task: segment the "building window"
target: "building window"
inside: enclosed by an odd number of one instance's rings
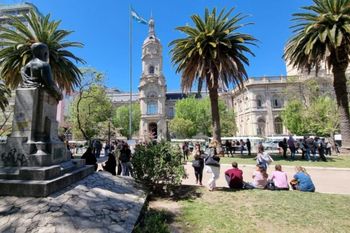
[[[257,108],[262,108],[263,107],[263,103],[262,98],[259,94],[256,98],[256,104]]]
[[[154,66],[150,65],[152,66],[149,66],[149,74],[154,74]]]
[[[173,107],[169,107],[167,112],[168,118],[174,118],[175,114],[174,112],[174,108]]]
[[[264,119],[263,118],[259,118],[257,122],[257,135],[260,136],[265,136],[265,127],[266,123]]]
[[[274,124],[275,134],[283,134],[283,123],[281,118],[280,117],[276,117],[274,121]]]
[[[150,115],[156,115],[158,113],[157,102],[149,102],[147,105],[147,114]]]
[[[282,108],[282,102],[281,98],[277,96],[273,96],[272,101],[272,107],[275,108]]]

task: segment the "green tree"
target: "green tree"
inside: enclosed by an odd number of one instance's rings
[[[232,83],[242,86],[244,81],[247,77],[247,73],[245,69],[245,65],[249,65],[249,61],[245,54],[246,53],[254,55],[246,45],[250,45],[255,44],[255,38],[247,34],[238,33],[238,30],[247,24],[241,24],[241,20],[245,17],[240,14],[230,17],[233,9],[227,12],[223,10],[217,15],[215,7],[210,13],[207,8],[203,19],[198,15],[191,16],[194,26],[184,26],[175,28],[179,31],[183,32],[186,36],[185,38],[177,39],[170,43],[173,63],[177,67],[176,72],[181,74],[181,88],[186,92],[190,89],[196,80],[200,86],[204,81],[209,91],[211,106],[212,125],[213,133],[213,139],[221,142],[221,138],[220,119],[218,101],[218,94],[219,82],[227,86]]]
[[[313,0],[315,5],[304,7],[305,12],[293,14],[293,19],[297,23],[293,26],[295,35],[288,41],[285,51],[284,57],[289,63],[300,70],[305,69],[309,71],[313,68],[317,69],[324,61],[331,70],[334,77],[333,82],[339,114],[340,129],[342,136],[342,144],[344,148],[350,148],[350,119],[349,104],[347,88],[347,81],[345,73],[349,63],[350,41],[350,0]]]
[[[89,140],[93,137],[98,135],[100,131],[99,124],[108,120],[111,118],[112,110],[112,106],[111,101],[107,98],[105,88],[102,84],[103,78],[103,74],[99,72],[92,69],[83,69],[82,71],[84,79],[80,87],[78,92],[75,96],[73,101],[70,107],[70,120],[73,130],[73,134],[75,138],[84,138],[85,140]]]
[[[126,137],[130,138],[129,135],[129,127],[128,129],[129,123],[129,115],[130,117],[129,105],[124,105],[117,108],[113,117],[113,125],[119,130],[120,134]],[[138,103],[134,103],[136,104],[132,104],[132,126],[133,134],[139,131],[140,121],[141,117],[140,104]]]
[[[185,119],[180,117],[177,117],[170,121],[169,127],[171,131],[171,132],[175,133],[177,137],[182,138],[190,138],[196,134],[196,128],[194,122],[189,119]]]
[[[305,113],[307,110],[304,106],[302,102],[299,100],[295,99],[288,102],[283,111],[282,114],[283,123],[290,132],[297,135],[302,135],[307,134],[311,132]]]
[[[51,20],[49,15],[43,17],[32,11],[28,15],[23,13],[23,16],[28,23],[29,27],[19,18],[12,16],[8,16],[10,20],[8,22],[9,28],[0,26],[0,49],[0,69],[1,67],[0,75],[7,86],[14,89],[23,81],[19,70],[33,58],[30,47],[33,43],[40,42],[44,43],[48,46],[50,55],[49,59],[54,79],[57,83],[59,87],[69,93],[80,83],[81,73],[80,71],[71,60],[83,63],[85,62],[66,49],[70,47],[82,47],[83,45],[77,42],[70,42],[66,40],[66,37],[70,35],[72,31],[58,29],[61,21],[57,21]]]
[[[170,131],[174,133],[179,137],[191,137],[199,133],[209,136],[211,136],[212,128],[211,121],[210,100],[209,98],[197,99],[193,97],[188,98],[177,101],[175,107],[176,111],[175,118],[170,121]],[[229,109],[228,110],[223,100],[218,100],[219,109],[219,113],[222,117],[221,126],[222,134],[226,136],[231,136],[235,133],[236,129],[235,118],[233,109]]]

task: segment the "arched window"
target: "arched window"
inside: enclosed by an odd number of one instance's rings
[[[154,74],[154,66],[150,65],[152,66],[149,66],[149,74]]]
[[[150,115],[154,115],[158,114],[158,109],[157,102],[153,101],[149,102],[148,101],[147,108],[147,114]]]
[[[280,117],[276,117],[274,121],[274,128],[275,134],[283,134],[283,123],[281,118]]]
[[[257,122],[257,135],[261,136],[265,136],[265,129],[266,123],[264,119],[263,118],[259,118]]]

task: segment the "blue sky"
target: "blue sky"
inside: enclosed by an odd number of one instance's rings
[[[300,12],[300,7],[312,4],[312,0],[184,0],[136,0],[130,1],[123,0],[26,0],[36,5],[44,15],[50,13],[53,19],[62,19],[61,28],[76,31],[67,39],[84,43],[84,48],[71,50],[78,56],[86,60],[88,66],[93,67],[106,74],[106,86],[116,88],[125,91],[129,90],[129,4],[145,19],[149,19],[152,12],[155,23],[156,34],[162,43],[163,49],[163,69],[169,91],[180,90],[180,75],[175,73],[175,69],[172,65],[168,45],[170,41],[184,36],[174,29],[178,26],[182,26],[187,23],[192,25],[190,16],[194,14],[203,15],[206,7],[210,9],[216,6],[219,10],[235,7],[234,13],[242,13],[250,16],[242,22],[251,22],[255,23],[240,30],[242,32],[251,34],[259,40],[258,46],[251,48],[256,56],[250,58],[250,65],[247,69],[249,77],[268,76],[277,76],[286,74],[285,64],[282,58],[283,47],[292,34],[292,30],[288,27],[292,26],[291,17],[292,13]],[[136,91],[141,76],[141,50],[142,44],[148,33],[148,26],[133,21],[133,90]],[[19,3],[24,1],[14,0],[2,0],[0,3]]]

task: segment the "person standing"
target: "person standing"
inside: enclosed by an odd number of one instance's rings
[[[322,139],[318,139],[318,151],[320,159],[321,159],[325,162],[327,162],[327,159],[324,154],[325,152],[325,140],[323,137]]]
[[[202,185],[202,181],[204,164],[204,160],[202,156],[203,153],[200,148],[200,144],[196,144],[192,154],[194,158],[193,162],[192,160],[192,165],[194,169],[196,180],[196,184]]]
[[[250,138],[247,138],[246,143],[247,150],[248,152],[248,156],[251,156],[251,143],[249,139]]]
[[[219,179],[220,171],[220,158],[221,157],[217,156],[217,152],[216,147],[218,146],[218,142],[216,141],[212,141],[209,146],[209,153],[207,157],[205,158],[205,162],[206,168],[208,173],[211,173],[211,177],[208,182],[209,191],[213,191],[216,187],[216,180]]]
[[[287,159],[287,153],[288,145],[287,140],[288,139],[284,138],[281,145],[282,146],[283,154],[283,158]]]
[[[289,149],[290,149],[291,155],[291,160],[294,160],[295,158],[296,149],[295,145],[295,141],[293,137],[291,136],[293,135],[290,135],[288,141],[287,141]]]
[[[183,154],[184,160],[185,161],[187,161],[188,160],[189,148],[188,142],[184,142],[183,146],[182,147]]]
[[[233,189],[242,189],[243,187],[243,171],[238,168],[238,166],[237,162],[232,162],[232,168],[227,170],[225,173],[225,178],[229,187]]]
[[[240,148],[240,154],[243,155],[244,148],[245,144],[243,140],[241,138],[239,142]]]
[[[123,147],[120,152],[120,156],[119,159],[121,163],[122,170],[121,172],[122,176],[129,176],[129,172],[130,164],[129,165],[131,158],[131,152],[127,143],[125,143],[124,142]]]

